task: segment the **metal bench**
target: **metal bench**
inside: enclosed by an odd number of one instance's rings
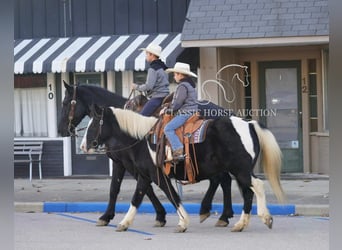
[[[38,163],[39,169],[39,178],[42,179],[42,174],[41,161],[43,150],[43,142],[39,141],[14,141],[14,163],[29,163],[29,177],[31,182],[32,180],[32,167],[34,162]]]

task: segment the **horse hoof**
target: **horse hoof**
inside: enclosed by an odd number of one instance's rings
[[[269,227],[267,228],[272,229],[273,224],[273,220],[272,216],[268,216],[265,218],[265,222],[264,223]]]
[[[186,231],[188,229],[184,227],[178,225],[174,232],[177,233],[182,233]]]
[[[243,230],[243,228],[237,227],[233,227],[231,230],[231,232],[242,232]]]
[[[159,221],[157,219],[154,225],[154,227],[164,227],[166,223],[166,221]]]
[[[128,227],[123,225],[119,224],[116,229],[116,232],[122,232],[127,231]]]
[[[200,223],[204,222],[210,215],[210,212],[204,214],[200,214]]]
[[[226,222],[222,220],[218,220],[215,225],[215,227],[227,227],[229,223]]]
[[[96,226],[106,226],[110,223],[104,220],[98,220],[96,224]]]

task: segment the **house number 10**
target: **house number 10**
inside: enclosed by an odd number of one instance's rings
[[[49,86],[48,99],[52,100],[54,97],[54,93],[52,91],[52,85],[51,84],[47,85]]]

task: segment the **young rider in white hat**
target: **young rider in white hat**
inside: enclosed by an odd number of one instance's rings
[[[172,150],[173,154],[173,160],[175,161],[184,159],[183,146],[175,132],[175,130],[184,124],[192,115],[196,113],[198,108],[197,99],[196,85],[191,77],[196,77],[198,76],[190,71],[190,65],[185,63],[177,62],[174,67],[166,70],[166,72],[174,72],[174,78],[178,85],[175,91],[171,105],[168,109],[160,111],[163,113],[172,113],[176,116],[164,127],[164,132],[171,145]]]
[[[146,83],[141,85],[133,84],[132,88],[140,91],[147,92],[147,96],[150,98],[143,108],[140,113],[146,116],[151,116],[161,105],[163,100],[169,93],[169,82],[167,73],[164,71],[168,67],[159,58],[162,51],[161,46],[151,43],[146,48],[142,48],[139,50],[144,50],[146,53],[146,61],[150,63],[150,66],[147,73]]]

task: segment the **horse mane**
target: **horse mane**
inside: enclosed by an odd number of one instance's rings
[[[147,117],[130,110],[127,110],[118,108],[110,107],[112,111],[115,116],[121,130],[125,132],[129,135],[136,139],[142,140],[144,137],[151,129],[154,126],[158,119],[154,117]]]
[[[123,97],[100,86],[87,84],[88,85],[82,84],[84,85],[79,85],[77,91],[83,94],[78,96],[86,103],[91,104],[95,103],[99,105],[112,106],[116,107],[117,108],[123,107],[127,100],[127,99]]]

